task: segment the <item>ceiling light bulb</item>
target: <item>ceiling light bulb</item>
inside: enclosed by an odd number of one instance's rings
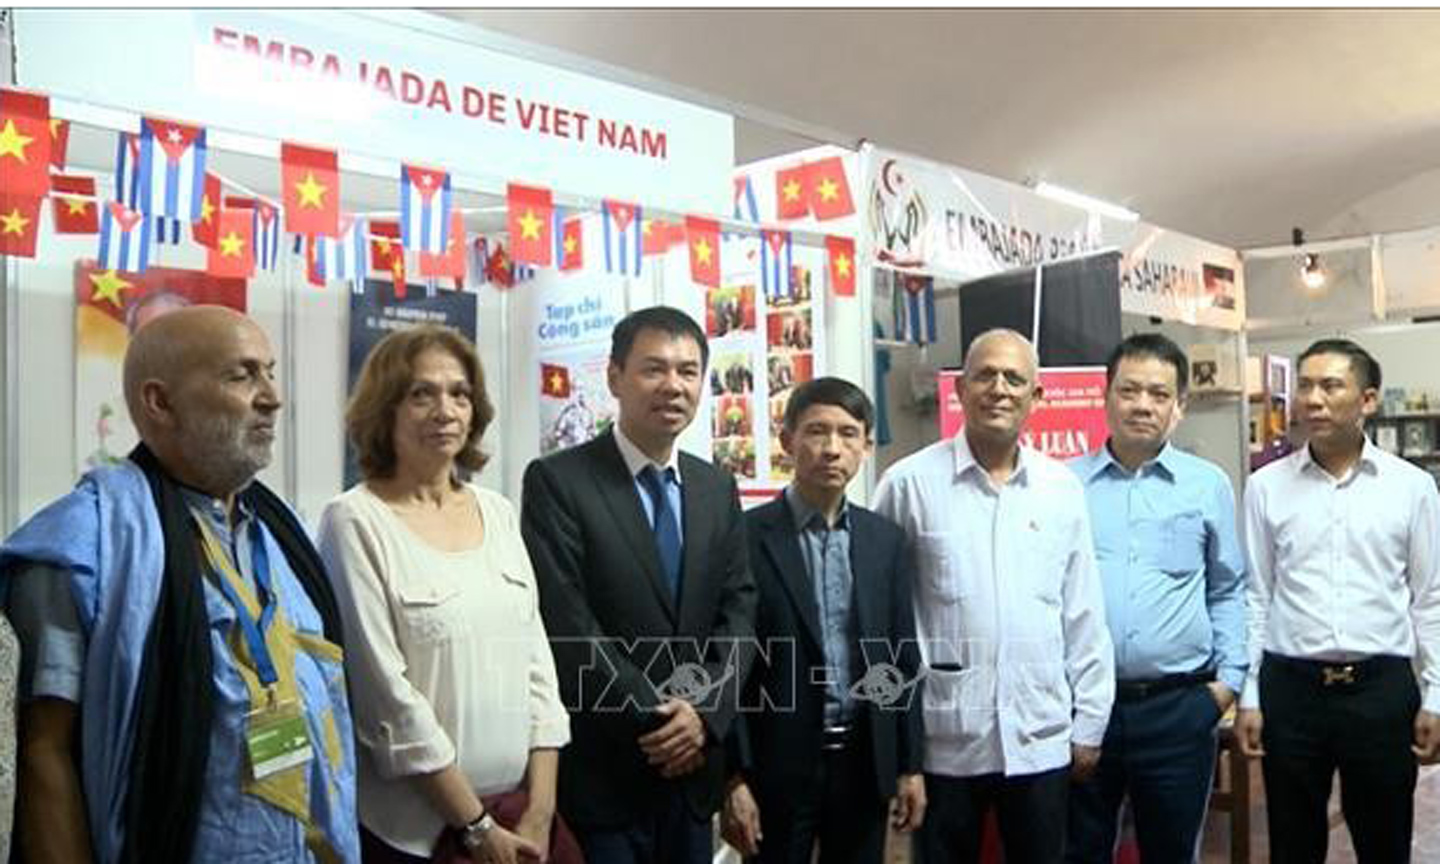
[[[1326,274],[1319,264],[1318,257],[1315,253],[1307,253],[1304,257],[1301,269],[1302,282],[1310,289],[1318,289],[1324,285],[1326,280]]]

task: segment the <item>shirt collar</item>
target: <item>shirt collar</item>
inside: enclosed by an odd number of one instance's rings
[[[179,487],[184,501],[191,509],[208,517],[213,525],[221,527],[228,531],[231,527],[232,521],[228,515],[223,501],[199,490],[181,484]],[[253,516],[252,508],[242,495],[236,494],[234,498],[234,506],[235,510],[233,524],[238,525]]]
[[[1379,467],[1379,455],[1381,451],[1366,435],[1363,440],[1360,458],[1347,475],[1347,479],[1359,470],[1364,470],[1372,474],[1378,473]],[[1329,476],[1324,467],[1316,461],[1308,443],[1297,451],[1298,460],[1297,469],[1302,472],[1309,469],[1321,472]]]
[[[798,492],[792,484],[786,487],[784,494],[797,530],[803,531],[815,516],[820,515],[823,522],[824,517],[817,508],[812,507]],[[833,527],[838,528],[848,528],[848,500],[843,497]]]
[[[677,485],[681,483],[681,474],[678,461],[679,447],[672,448],[669,460],[665,463],[657,463],[652,460],[622,432],[618,421],[612,426],[616,443],[629,474],[634,479],[647,465],[654,465],[663,475],[669,468]]]
[[[1133,475],[1115,456],[1111,450],[1108,438],[1106,442],[1094,455],[1085,479],[1087,483],[1109,470],[1126,477]],[[1173,482],[1177,475],[1176,464],[1178,457],[1176,448],[1168,440],[1158,454],[1152,459],[1140,466],[1140,473],[1145,473],[1145,469],[1153,466],[1155,473],[1164,478]]]
[[[984,467],[978,463],[970,447],[963,428],[953,438],[954,469],[956,477],[963,477],[968,473],[975,472],[981,475],[989,475]],[[1011,476],[1011,482],[1028,483],[1027,465],[1032,457],[1028,454],[1028,448],[1021,443],[1018,448],[1016,467]]]

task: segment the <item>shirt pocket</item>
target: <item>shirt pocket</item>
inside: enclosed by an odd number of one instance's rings
[[[510,609],[517,620],[528,624],[534,620],[537,602],[536,589],[533,581],[521,574],[508,570],[500,570],[500,587],[504,594],[501,601],[506,609]]]
[[[957,670],[944,670],[931,667],[927,669],[923,693],[923,716],[926,735],[939,740],[956,740],[974,736],[988,727],[994,715],[994,672],[985,668],[965,668]]]
[[[465,627],[460,588],[458,584],[422,579],[410,579],[395,589],[398,605],[397,616],[405,641],[422,644],[450,641]]]
[[[963,587],[956,571],[955,562],[961,538],[959,532],[949,531],[937,532],[919,531],[915,537],[916,561],[920,576],[917,581],[921,591],[927,598],[950,604],[958,602],[964,594]]]
[[[1047,608],[1057,610],[1061,605],[1064,582],[1067,576],[1071,550],[1067,534],[1058,527],[1035,526],[1022,532],[1023,541],[1022,558],[1030,563],[1028,571],[1014,573],[1013,578],[1024,580],[1021,584],[1026,585],[1034,598]]]
[[[1034,663],[1025,665],[1017,680],[1014,705],[1018,721],[1017,729],[1023,743],[1030,744],[1069,734],[1071,722],[1070,696],[1063,667],[1056,664]]]
[[[1162,521],[1154,539],[1160,546],[1156,551],[1156,559],[1160,569],[1174,576],[1185,576],[1203,569],[1205,557],[1206,531],[1203,516],[1197,512],[1178,514]]]

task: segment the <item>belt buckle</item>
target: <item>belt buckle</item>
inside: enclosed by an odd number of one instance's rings
[[[1355,684],[1355,667],[1352,663],[1340,666],[1326,666],[1322,668],[1323,680],[1323,686],[1330,686],[1338,684]]]
[[[822,730],[822,751],[835,751],[844,750],[848,745],[852,727],[848,726],[838,726],[834,727],[827,727]]]

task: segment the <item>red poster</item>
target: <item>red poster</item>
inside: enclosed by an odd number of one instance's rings
[[[1021,435],[1021,442],[1058,459],[1069,459],[1092,451],[1101,446],[1108,436],[1105,414],[1105,367],[1060,367],[1041,370],[1039,374],[1044,393],[1043,399],[1035,405]],[[953,437],[963,427],[963,413],[955,388],[961,370],[945,370],[939,373],[940,416],[941,436],[946,439]]]

